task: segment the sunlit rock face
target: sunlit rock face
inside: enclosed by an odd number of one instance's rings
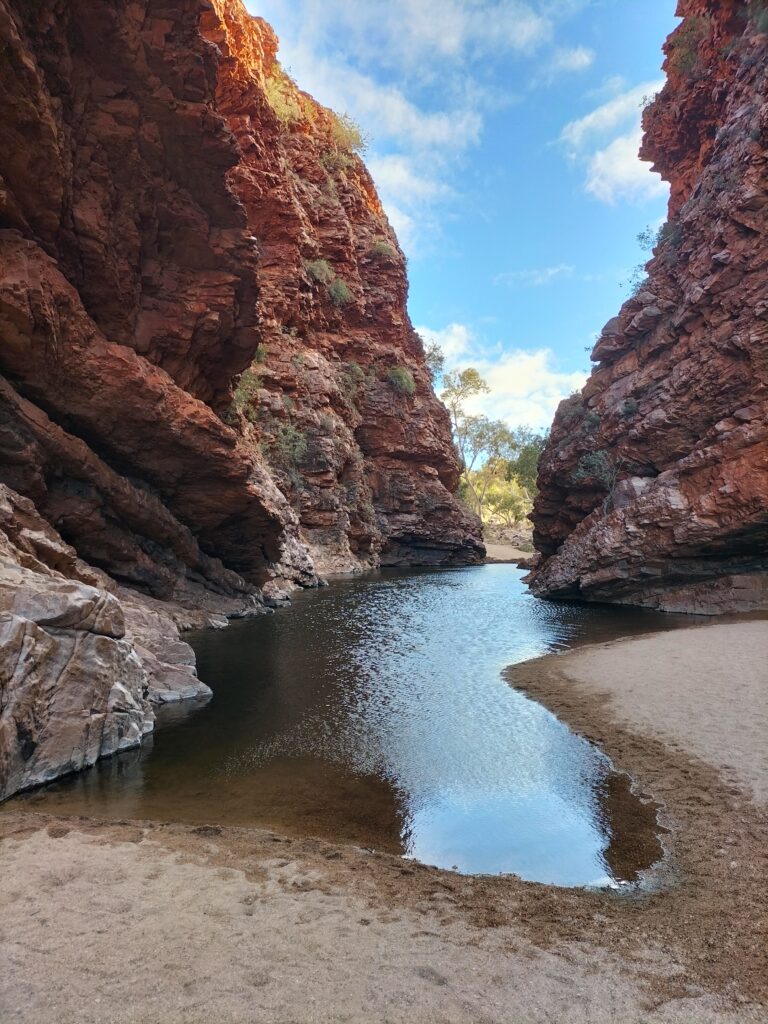
[[[331,140],[336,122],[310,98],[302,96],[299,119],[281,120],[267,94],[275,75],[276,37],[265,23],[248,15],[239,0],[21,2],[0,0],[1,85],[4,101],[0,145],[0,480],[28,497],[84,559],[148,594],[167,600],[192,583],[232,600],[266,584],[274,590],[315,581],[319,572],[376,565],[381,558],[430,563],[472,562],[482,554],[477,521],[452,498],[459,476],[446,413],[433,394],[421,344],[407,319],[405,263],[362,162],[352,153],[338,157]],[[388,377],[392,367],[407,369],[416,388],[412,395],[398,392]],[[322,283],[307,268],[322,260],[334,278]],[[234,392],[245,370],[249,403]]]
[[[754,18],[748,18],[746,3],[690,1],[678,5],[685,19],[665,44],[667,84],[645,113],[642,154],[671,185],[670,215],[647,269],[647,279],[603,330],[592,355],[596,366],[581,394],[560,404],[540,469],[540,489],[533,515],[539,560],[529,579],[537,596],[619,601],[674,610],[713,612],[768,607],[768,108],[768,11],[752,4]]]

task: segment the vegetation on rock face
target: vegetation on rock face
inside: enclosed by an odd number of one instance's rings
[[[749,16],[755,27],[759,32],[768,33],[768,0],[752,0],[749,6]]]
[[[383,239],[377,239],[373,244],[370,251],[372,256],[378,258],[394,260],[397,256],[397,251],[390,243]]]
[[[329,146],[320,154],[320,161],[328,172],[332,173],[345,169],[351,165],[355,154],[362,155],[367,147],[368,141],[360,126],[346,113],[338,114],[330,111],[330,121]]]
[[[352,303],[354,299],[353,295],[347,284],[341,278],[335,277],[328,285],[328,294],[333,304],[338,307]]]
[[[618,467],[611,454],[607,449],[600,449],[585,454],[581,456],[572,475],[574,481],[582,483],[594,481],[607,492],[603,505],[603,511],[607,512],[611,505],[613,498],[613,492],[617,482]]]
[[[707,16],[689,16],[683,22],[670,41],[670,66],[677,73],[692,80],[706,76],[707,69],[702,65],[699,51],[700,45],[709,35],[711,31],[711,19]]]
[[[330,284],[334,277],[334,272],[329,263],[324,259],[320,259],[311,261],[305,263],[305,269],[310,278],[322,284]]]
[[[354,400],[361,386],[365,380],[365,373],[357,362],[352,361],[346,364],[346,370],[342,375],[340,383],[342,390],[350,400]]]
[[[408,368],[400,366],[392,366],[388,372],[388,381],[396,392],[401,395],[411,396],[415,394],[416,386],[412,373]]]
[[[234,392],[232,405],[229,416],[224,418],[229,422],[237,418],[232,414],[236,411],[243,414],[249,420],[253,422],[255,418],[254,406],[260,389],[262,385],[261,378],[252,368],[248,368],[241,374]]]
[[[334,306],[338,307],[354,302],[354,297],[349,287],[343,279],[339,278],[327,260],[323,259],[312,260],[304,263],[304,267],[307,274],[312,280],[326,286],[329,297]]]
[[[335,147],[340,150],[361,154],[365,152],[368,144],[368,140],[358,123],[346,113],[338,114],[332,112],[331,123],[331,138]]]
[[[303,108],[299,98],[299,90],[292,78],[284,71],[280,64],[276,63],[270,74],[266,77],[264,87],[267,99],[272,109],[280,121],[286,125],[299,121],[303,115]]]

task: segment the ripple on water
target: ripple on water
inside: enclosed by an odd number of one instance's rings
[[[653,807],[633,797],[626,777],[617,775],[602,752],[572,732],[543,707],[506,685],[500,673],[507,665],[580,643],[674,626],[674,619],[652,613],[535,601],[520,583],[521,572],[511,565],[438,572],[396,572],[334,583],[327,589],[299,594],[291,609],[193,636],[201,677],[214,689],[214,698],[203,708],[161,712],[161,721],[172,718],[143,749],[103,762],[87,773],[26,797],[38,809],[203,822],[259,824],[373,847],[467,873],[514,873],[528,879],[563,885],[603,885],[633,880],[661,855]]]

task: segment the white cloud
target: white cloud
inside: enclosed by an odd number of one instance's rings
[[[458,323],[453,323],[440,330],[436,330],[426,327],[418,327],[417,330],[427,344],[434,343],[440,347],[446,359],[446,368],[453,369],[469,351],[472,341],[472,334],[465,325]]]
[[[497,284],[522,287],[540,287],[548,285],[558,278],[568,278],[573,276],[575,269],[572,265],[564,264],[542,268],[536,268],[500,273],[494,277],[493,283]]]
[[[437,62],[454,62],[496,53],[532,53],[552,36],[553,28],[552,16],[539,13],[535,4],[519,0],[428,0],[370,0],[357,4],[342,0],[261,0],[258,4],[249,0],[249,6],[279,28],[298,21],[297,34],[305,41],[311,40],[315,50],[342,47],[356,58],[360,66],[374,62],[381,66],[396,67],[403,72],[421,77]]]
[[[549,64],[548,73],[550,79],[564,73],[573,73],[585,71],[594,64],[595,52],[583,46],[579,46],[571,49],[560,49],[556,50]]]
[[[472,366],[478,370],[490,386],[490,394],[479,396],[466,405],[469,411],[506,421],[510,426],[528,425],[536,429],[543,429],[549,426],[560,401],[585,384],[586,372],[563,373],[557,369],[554,354],[548,349],[527,350],[518,348],[510,351],[496,350],[490,351],[480,344],[465,324],[453,323],[440,330],[421,327],[417,329],[426,342],[435,342],[440,345],[446,357],[446,368],[450,370]]]
[[[586,191],[605,203],[613,204],[622,199],[633,201],[666,196],[668,188],[659,175],[649,172],[649,164],[641,162],[638,156],[642,135],[641,128],[637,129],[615,139],[607,146],[593,153],[589,160],[585,184]]]
[[[451,195],[451,191],[445,184],[421,172],[421,162],[415,158],[402,154],[390,154],[383,156],[373,156],[367,160],[367,165],[381,194],[388,193],[406,202],[431,202]]]
[[[565,125],[560,134],[560,139],[570,159],[585,166],[584,188],[586,192],[604,203],[613,204],[620,200],[635,202],[666,196],[668,188],[658,175],[650,171],[650,164],[641,161],[638,154],[642,135],[641,122],[643,100],[657,92],[663,83],[656,81],[643,83],[619,93],[584,116]]]
[[[374,140],[368,159],[387,212],[410,255],[419,250],[419,240],[439,237],[439,209],[453,194],[447,183],[453,179],[464,154],[481,140],[485,116],[515,101],[507,74],[501,74],[498,62],[536,57],[539,67],[557,66],[560,71],[577,70],[592,59],[587,49],[557,47],[554,30],[586,0],[367,0],[356,5],[349,0],[245,0],[252,12],[268,19],[280,37],[279,59],[305,89],[328,107],[349,113]]]
[[[587,377],[586,372],[564,373],[557,370],[553,353],[548,349],[526,350],[519,349],[502,353],[498,358],[477,361],[474,365],[486,380],[491,390],[490,394],[476,400],[477,408],[471,411],[480,411],[494,419],[502,419],[512,426],[527,425],[540,429],[550,426],[558,403],[574,391],[583,387]]]

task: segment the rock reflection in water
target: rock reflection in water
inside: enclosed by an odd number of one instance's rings
[[[427,863],[474,873],[512,872],[529,879],[567,885],[600,884],[633,879],[661,855],[653,807],[637,800],[600,751],[575,735],[544,708],[507,686],[500,674],[506,665],[570,645],[674,626],[671,617],[617,608],[591,608],[534,601],[520,582],[521,572],[508,565],[442,572],[398,573],[334,583],[324,591],[299,594],[291,609],[193,637],[201,676],[214,690],[214,699],[204,709],[172,709],[182,718],[170,726],[163,719],[151,747],[101,765],[77,779],[56,784],[27,798],[37,809],[225,824],[260,824],[298,835],[314,835],[402,854]]]

